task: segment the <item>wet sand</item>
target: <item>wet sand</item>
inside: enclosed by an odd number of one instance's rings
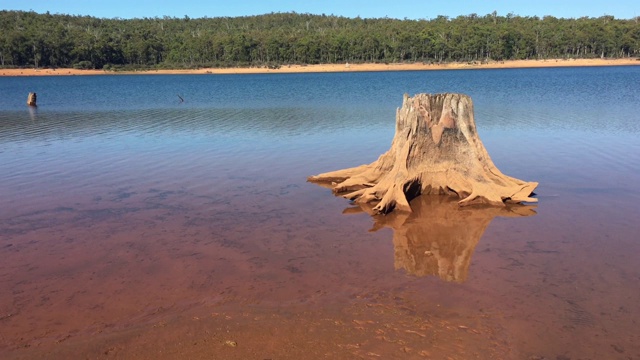
[[[640,65],[640,61],[634,58],[625,59],[581,59],[517,60],[484,63],[478,62],[464,63],[431,64],[415,63],[411,64],[405,63],[377,64],[331,64],[309,65],[285,65],[277,69],[271,69],[263,67],[235,68],[207,68],[184,70],[167,70],[127,71],[118,72],[99,70],[55,69],[0,69],[0,76],[50,76],[83,75],[134,74],[251,74],[274,73],[318,73],[343,72],[407,71],[444,70],[467,69],[538,68],[549,67],[571,67]]]

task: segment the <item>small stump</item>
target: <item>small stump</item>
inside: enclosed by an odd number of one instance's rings
[[[37,96],[35,92],[30,92],[28,96],[27,103],[28,106],[37,106]]]

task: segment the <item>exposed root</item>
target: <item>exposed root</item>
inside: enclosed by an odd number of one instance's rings
[[[398,186],[398,184],[393,184],[381,200],[373,209],[374,213],[378,213],[385,214],[390,212],[396,209],[402,211],[411,212],[411,208],[407,200],[403,190],[403,186]]]

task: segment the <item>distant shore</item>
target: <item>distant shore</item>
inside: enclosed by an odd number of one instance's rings
[[[624,59],[561,59],[493,61],[486,63],[477,62],[465,63],[460,62],[454,63],[433,64],[413,63],[401,63],[379,64],[375,63],[355,64],[286,65],[284,65],[276,69],[263,67],[229,68],[207,68],[180,70],[182,69],[127,71],[83,70],[62,68],[52,69],[0,69],[0,76],[58,76],[91,75],[145,74],[255,74],[278,73],[319,73],[342,72],[413,71],[475,69],[539,68],[546,67],[572,67],[605,66],[640,65],[640,60],[633,58]]]

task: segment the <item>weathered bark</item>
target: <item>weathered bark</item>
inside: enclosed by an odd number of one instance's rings
[[[378,202],[373,209],[377,213],[387,213],[395,209],[412,211],[408,201],[420,194],[450,194],[462,199],[457,203],[462,206],[479,203],[503,206],[505,202],[538,202],[531,196],[538,183],[522,181],[502,174],[493,163],[478,136],[474,119],[472,100],[465,94],[419,94],[413,97],[404,96],[402,108],[398,109],[396,117],[396,132],[390,149],[371,164],[321,174],[309,177],[309,181],[321,183],[330,182],[333,192],[358,203]]]
[[[32,92],[28,94],[27,105],[30,106],[37,106],[37,97],[36,93]]]
[[[451,197],[426,195],[415,199],[411,204],[413,212],[395,212],[386,216],[373,215],[374,225],[371,231],[376,231],[385,227],[393,229],[394,261],[396,271],[402,269],[408,273],[419,277],[428,276],[437,276],[446,281],[459,282],[466,281],[473,253],[485,230],[495,217],[525,217],[535,215],[535,206],[526,206],[518,204],[511,204],[504,207],[482,207],[478,209],[470,209],[466,207],[459,207]],[[359,206],[346,209],[344,213],[366,212],[372,215],[372,207],[367,204],[359,204]]]

